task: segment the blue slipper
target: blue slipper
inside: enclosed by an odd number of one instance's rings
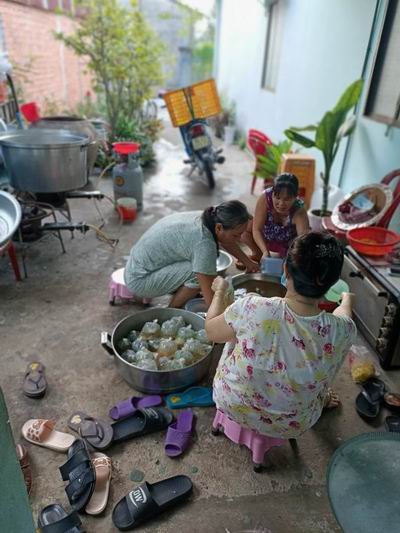
[[[166,403],[170,409],[179,409],[187,407],[206,407],[215,406],[214,402],[212,398],[212,389],[207,387],[192,387],[181,393],[171,394],[166,397]]]

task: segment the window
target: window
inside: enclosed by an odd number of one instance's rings
[[[280,52],[282,8],[282,2],[278,1],[266,2],[267,26],[266,40],[262,78],[261,84],[263,88],[274,91],[276,85],[278,70],[278,64]]]
[[[400,4],[399,0],[391,0],[388,4],[385,20],[376,57],[366,105],[365,114],[370,118],[376,121],[385,123],[393,126],[400,127]]]

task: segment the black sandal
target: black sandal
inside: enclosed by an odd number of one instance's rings
[[[113,443],[117,443],[151,433],[161,431],[165,429],[173,422],[174,418],[173,414],[167,409],[163,407],[153,407],[151,408],[140,408],[131,416],[127,418],[119,420],[111,425],[113,432]]]
[[[188,476],[182,475],[178,475],[152,484],[145,482],[132,491],[118,502],[115,506],[112,513],[112,521],[117,528],[122,531],[128,531],[151,520],[157,515],[172,507],[176,506],[188,499],[192,492],[193,488],[192,481]]]
[[[79,515],[73,510],[69,515],[60,504],[50,504],[41,510],[38,520],[38,527],[42,533],[86,533],[86,531],[83,527]]]
[[[76,511],[83,511],[92,496],[95,486],[96,477],[94,468],[84,441],[78,438],[70,447],[68,451],[68,459],[66,463],[59,468],[63,480],[70,483],[64,488],[72,508]]]

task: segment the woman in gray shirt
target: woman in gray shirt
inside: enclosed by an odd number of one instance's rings
[[[211,302],[213,295],[211,285],[217,274],[216,267],[219,245],[239,241],[242,234],[246,229],[250,216],[245,205],[238,201],[229,201],[207,209],[202,213],[198,211],[178,213],[163,218],[146,231],[132,249],[125,270],[125,282],[129,290],[138,298],[149,298],[174,293],[170,307],[181,307],[201,290],[208,306]]]

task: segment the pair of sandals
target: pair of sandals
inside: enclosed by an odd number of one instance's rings
[[[59,468],[63,480],[68,482],[65,491],[72,509],[69,514],[60,504],[53,504],[46,507],[41,511],[38,521],[38,526],[43,533],[59,533],[63,532],[74,533],[83,533],[84,531],[78,512],[85,512],[91,515],[98,515],[103,512],[107,504],[109,495],[111,475],[111,460],[105,455],[101,453],[95,453],[90,456],[86,443],[81,439],[76,439],[67,451],[67,462]]]
[[[371,421],[377,418],[380,412],[381,406],[384,405],[390,410],[395,412],[400,413],[400,394],[388,392],[383,381],[375,377],[368,380],[362,384],[362,390],[358,395],[355,403],[358,414],[365,420]],[[400,416],[394,416],[392,415],[385,418],[385,427],[387,431],[396,432],[400,432]]]

